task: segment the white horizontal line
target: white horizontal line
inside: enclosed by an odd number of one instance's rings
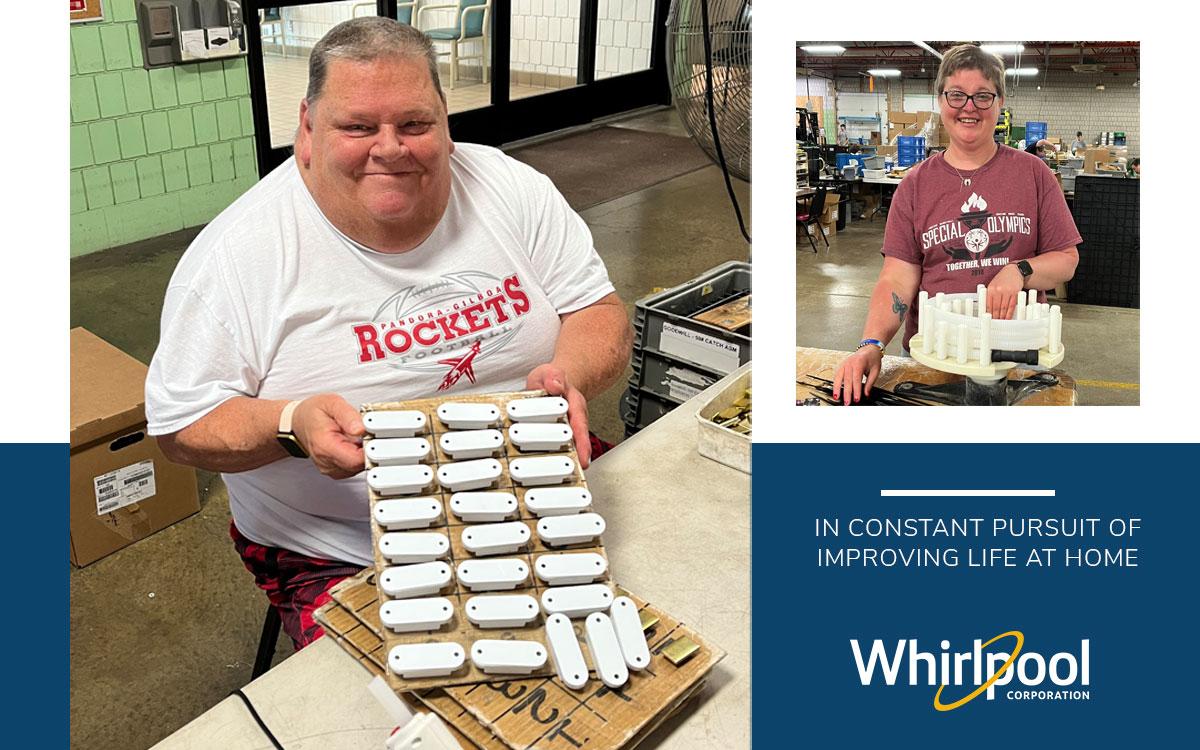
[[[880,491],[882,497],[1026,497],[1055,497],[1055,490],[1049,489],[907,489],[884,489]]]

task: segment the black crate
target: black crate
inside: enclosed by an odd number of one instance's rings
[[[1128,179],[1081,175],[1076,178],[1075,196],[1072,205],[1072,213],[1082,239],[1079,249],[1080,261],[1074,277],[1069,283],[1068,297],[1070,302],[1138,308],[1140,300],[1140,181]]]
[[[676,287],[647,296],[637,302],[634,323],[635,339],[631,362],[632,370],[628,389],[621,405],[621,417],[627,426],[627,435],[636,432],[692,395],[691,388],[698,392],[751,359],[750,326],[734,332],[698,321],[691,317],[748,293],[751,285],[751,267],[749,263],[735,261],[726,263]]]

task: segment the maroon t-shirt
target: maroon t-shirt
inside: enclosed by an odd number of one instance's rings
[[[920,289],[933,294],[974,292],[978,284],[986,285],[1007,264],[1080,244],[1081,238],[1052,171],[1036,156],[1001,145],[991,160],[975,171],[954,170],[939,152],[910,170],[896,190],[888,216],[882,254],[922,267]],[[917,304],[911,304],[905,321],[904,348],[917,330]],[[963,178],[970,178],[971,185],[963,186]]]

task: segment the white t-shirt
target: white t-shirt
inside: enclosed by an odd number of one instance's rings
[[[458,143],[451,157],[452,185],[447,211],[428,239],[411,251],[394,255],[375,252],[340,233],[319,210],[291,159],[254,186],[205,228],[182,257],[166,292],[159,343],[146,384],[146,410],[151,435],[170,434],[190,425],[233,396],[297,399],[328,392],[339,393],[357,408],[361,403],[523,389],[528,372],[552,358],[562,315],[590,305],[614,290],[587,227],[544,175],[490,147]],[[365,480],[361,476],[339,481],[322,476],[308,459],[285,458],[254,470],[224,476],[236,525],[250,540],[318,557],[369,565],[372,561]]]

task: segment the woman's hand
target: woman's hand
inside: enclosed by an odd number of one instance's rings
[[[880,372],[883,354],[880,348],[872,344],[866,344],[844,359],[837,369],[833,381],[833,397],[848,405],[859,402],[864,394],[869,395],[872,386]],[[865,386],[862,379],[865,374]]]
[[[1009,263],[991,281],[987,287],[987,303],[988,311],[994,320],[1010,320],[1015,312],[1017,294],[1023,290],[1024,279],[1015,263]]]

